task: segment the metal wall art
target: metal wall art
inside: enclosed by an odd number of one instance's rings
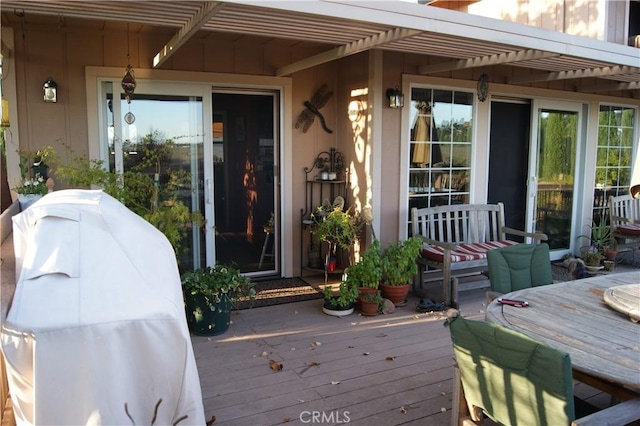
[[[295,129],[302,127],[303,134],[306,133],[315,120],[316,115],[319,119],[323,129],[328,133],[334,132],[328,128],[324,118],[319,111],[333,95],[333,92],[328,90],[327,84],[323,84],[315,93],[310,100],[304,102],[305,110],[303,110],[295,124]]]

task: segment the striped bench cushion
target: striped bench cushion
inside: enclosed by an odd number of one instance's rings
[[[640,225],[636,224],[625,224],[617,227],[616,229],[620,234],[634,236],[639,236],[640,234]]]
[[[488,250],[504,247],[516,244],[519,244],[517,242],[508,240],[503,240],[501,241],[494,241],[482,243],[463,243],[458,245],[457,250],[451,252],[451,262],[459,262],[486,259],[486,254]],[[422,252],[422,256],[427,259],[439,262],[442,262],[444,257],[444,249],[436,246],[428,246],[424,245]]]

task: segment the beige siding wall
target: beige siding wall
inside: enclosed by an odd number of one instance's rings
[[[625,44],[628,31],[628,1],[586,0],[482,0],[472,4],[465,8],[468,13],[538,27],[555,31],[623,44]]]

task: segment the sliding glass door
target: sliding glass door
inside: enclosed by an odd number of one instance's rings
[[[101,157],[109,169],[127,177],[127,172],[139,172],[153,180],[156,188],[148,194],[137,194],[161,213],[178,203],[190,213],[202,218],[202,224],[196,222],[180,235],[180,244],[175,245],[181,271],[221,263],[238,267],[242,273],[257,276],[278,274],[280,269],[278,209],[279,189],[277,178],[279,94],[278,90],[266,91],[213,90],[209,85],[139,82],[130,104],[121,93],[119,80],[102,80],[100,101]],[[170,225],[175,218],[158,214],[153,217],[165,225]],[[171,193],[171,199],[163,198],[162,193]]]
[[[576,209],[576,200],[574,196],[576,183],[576,164],[580,149],[581,104],[534,101],[533,133],[530,155],[529,196],[528,221],[530,225],[529,230],[541,231],[549,236],[548,243],[552,252],[560,255],[573,248],[574,237],[574,221]]]

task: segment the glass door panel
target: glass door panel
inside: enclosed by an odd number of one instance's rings
[[[530,191],[533,196],[533,211],[531,215],[533,222],[533,229],[547,234],[549,238],[547,242],[551,250],[563,253],[572,248],[574,238],[572,233],[575,207],[574,206],[575,167],[579,144],[579,110],[564,110],[540,107],[535,110],[537,115],[535,126],[536,142],[533,147],[532,155],[533,173],[530,179]]]
[[[173,226],[175,215],[168,213],[184,209],[189,212],[204,212],[203,177],[203,143],[204,139],[203,116],[203,97],[183,90],[149,84],[139,84],[130,104],[121,93],[113,93],[114,83],[105,81],[102,85],[104,104],[103,112],[104,133],[103,157],[110,170],[124,176],[126,191],[122,194],[123,200],[128,207],[161,229],[172,242],[177,254],[178,264],[182,271],[204,266],[206,262],[204,235],[200,228],[189,222],[183,227]],[[135,181],[132,176],[145,177]],[[129,176],[128,172],[138,172]]]
[[[277,96],[273,93],[243,93],[213,92],[213,106],[212,128],[213,134],[213,182],[215,229],[215,263],[234,264],[244,273],[260,275],[275,274],[279,270],[278,253],[279,241],[277,229],[277,184],[274,172],[277,157],[276,124]]]

